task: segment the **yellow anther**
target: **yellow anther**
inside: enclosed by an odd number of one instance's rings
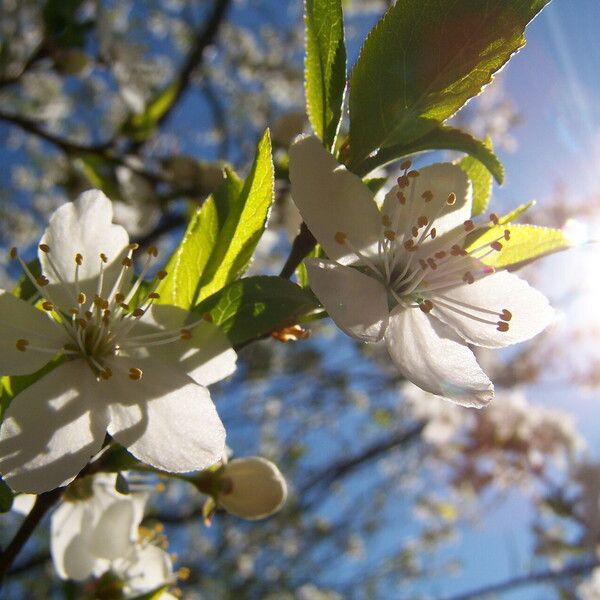
[[[107,257],[104,253],[100,253],[100,258],[103,263],[107,263],[108,262],[108,258]]]
[[[211,314],[207,312],[202,315],[202,319],[207,322],[211,323],[213,322],[213,318]]]
[[[84,305],[86,302],[87,298],[85,293],[84,292],[80,292],[78,295],[77,301],[79,305]]]
[[[490,246],[493,250],[498,251],[502,250],[503,247],[502,244],[498,241],[497,240],[490,243]]]
[[[398,187],[402,189],[403,188],[407,187],[411,184],[410,183],[408,176],[404,175],[400,176],[397,180]]]
[[[429,313],[434,307],[433,303],[429,300],[424,300],[423,302],[419,304],[419,308],[425,313]]]
[[[498,225],[499,223],[499,219],[496,213],[491,213],[489,217],[491,222],[495,225]]]
[[[347,239],[347,234],[339,231],[335,233],[334,238],[337,243],[342,245],[346,243]]]
[[[122,302],[118,305],[126,311],[129,311],[130,307],[129,304]]]
[[[497,330],[501,332],[507,332],[509,329],[509,325],[507,322],[503,321],[499,321],[497,324]]]
[[[71,308],[67,311],[72,315],[77,315],[79,313],[79,309],[75,308]]]
[[[473,274],[467,271],[463,276],[463,281],[468,284],[473,284],[475,280]]]
[[[401,205],[405,205],[406,203],[406,198],[403,192],[398,192],[397,194],[397,198],[399,202]]]
[[[411,178],[415,178],[419,176],[419,172],[416,170],[412,170],[407,173],[407,177]]]
[[[132,260],[128,257],[124,257],[121,262],[121,263],[124,267],[128,268],[132,266]]]
[[[132,251],[134,251],[138,249],[139,248],[139,244],[135,243],[131,243],[128,245],[128,249]]]
[[[145,314],[145,312],[144,310],[140,308],[136,308],[132,313],[133,317],[138,318],[139,318]]]
[[[185,567],[180,567],[177,572],[177,578],[184,581],[188,579],[191,573],[189,568]]]
[[[432,270],[436,270],[437,268],[437,264],[434,259],[430,258],[428,258],[427,261],[428,265],[430,266]]]
[[[75,256],[75,261],[78,266],[81,266],[83,262],[83,255],[79,253],[78,252]]]
[[[400,169],[407,171],[411,166],[413,162],[409,159],[405,160],[400,164]]]
[[[475,227],[473,220],[469,219],[464,222],[464,228],[466,232],[468,232],[472,231]]]
[[[125,299],[125,295],[123,293],[119,292],[115,294],[115,298],[114,298],[116,303],[119,304]]]
[[[385,238],[391,241],[394,241],[396,237],[396,233],[394,231],[390,230],[385,230],[384,233]]]
[[[450,193],[448,196],[446,201],[448,205],[454,205],[456,201],[456,197],[455,193]]]
[[[391,221],[390,217],[386,214],[385,213],[382,217],[382,224],[386,227],[390,227],[391,225]]]
[[[17,255],[17,249],[16,247],[12,247],[9,252],[9,255],[11,259],[16,259]]]
[[[29,343],[29,341],[25,339],[18,339],[15,344],[18,351],[25,352]]]
[[[507,309],[503,309],[499,316],[500,319],[507,322],[511,320],[512,318],[512,313]]]
[[[436,238],[437,232],[436,228],[434,226],[430,231],[430,235],[432,240]]]
[[[430,202],[433,198],[434,196],[432,191],[431,190],[427,190],[422,193],[422,198],[423,198],[425,202]]]
[[[87,312],[86,310],[84,314],[87,320],[88,321],[89,321],[93,318],[93,314],[89,309]]]
[[[85,319],[79,318],[81,319],[77,319],[77,322],[80,328],[84,329],[86,328],[88,323],[87,322]]]
[[[414,226],[413,226],[411,230],[412,236],[416,238],[419,234],[419,230],[418,227]]]
[[[437,259],[441,260],[447,256],[447,253],[444,251],[439,251],[434,254],[434,255]]]
[[[163,280],[168,274],[167,271],[163,270],[161,271],[160,271],[156,274],[156,278],[159,280]]]
[[[510,230],[506,229],[504,231],[504,237],[505,241],[509,241],[510,239]]]
[[[151,292],[148,297],[152,299],[158,299],[160,298],[160,294],[156,292]]]
[[[187,340],[191,339],[192,335],[192,331],[188,329],[181,329],[180,333],[182,341],[183,340]]]
[[[149,256],[156,257],[158,256],[158,250],[156,246],[152,245],[148,247],[146,251]]]
[[[409,251],[412,250],[415,245],[415,244],[414,240],[410,239],[403,243],[404,248]]]
[[[138,368],[133,367],[129,369],[128,373],[131,380],[137,381],[141,380],[143,376],[143,372],[142,370]]]
[[[423,271],[425,271],[428,267],[428,266],[427,262],[423,259],[419,259],[419,263]]]
[[[105,367],[104,369],[99,372],[99,377],[102,379],[107,380],[111,378],[112,376],[112,371],[109,367]]]
[[[165,491],[166,489],[165,483],[159,482],[155,484],[154,489],[157,493],[161,493]]]
[[[428,222],[429,222],[427,216],[423,215],[420,215],[417,220],[417,224],[419,228],[427,226]]]
[[[43,287],[49,284],[49,280],[43,275],[39,275],[41,276],[36,277],[36,281],[40,287]]]
[[[50,251],[50,247],[46,244],[39,244],[39,248],[42,252],[47,253],[51,252]]]
[[[450,254],[454,256],[460,256],[463,252],[463,250],[459,245],[455,244],[451,247],[450,252]]]
[[[42,308],[46,311],[50,312],[50,311],[54,310],[54,306],[51,302],[47,301],[44,301],[42,304]]]

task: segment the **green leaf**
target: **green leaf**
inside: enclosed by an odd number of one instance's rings
[[[344,41],[343,16],[340,0],[305,0],[306,49],[305,62],[305,84],[307,113],[314,131],[329,151],[334,145],[341,121],[346,81],[346,53]]]
[[[420,152],[431,150],[453,150],[463,152],[471,156],[483,165],[494,177],[498,183],[502,183],[504,179],[504,168],[490,147],[480,140],[463,131],[446,126],[439,126],[420,138],[406,144],[401,144],[382,149],[379,153],[363,162],[355,171],[361,175],[367,174],[377,167],[382,166],[392,161]]]
[[[540,257],[569,248],[571,244],[565,234],[557,229],[525,224],[514,224],[509,226],[510,236],[509,241],[500,240],[503,246],[501,252],[494,252],[482,260],[485,264],[500,268],[501,267],[514,269]],[[498,225],[485,230],[476,240],[472,241],[466,249],[468,251],[502,237],[504,232],[507,228],[506,225]]]
[[[223,185],[210,197],[193,217],[179,246],[165,267],[169,274],[157,291],[161,294],[160,302],[172,304],[188,309],[241,276],[248,266],[258,242],[264,231],[273,198],[274,188],[273,168],[269,135],[267,130],[258,145],[256,157],[248,176],[243,184],[232,171],[226,170],[226,179]]]
[[[168,85],[159,92],[147,105],[143,113],[137,114],[131,114],[122,126],[122,132],[137,141],[143,141],[152,135],[157,124],[164,114],[168,111],[175,100],[179,89],[179,84],[177,81]]]
[[[386,13],[366,38],[351,76],[349,105],[350,113],[351,164],[356,165],[377,148],[406,143],[419,138],[451,116],[471,98],[477,95],[518,49],[525,45],[524,30],[528,23],[550,0],[398,0]]]
[[[473,193],[472,216],[476,216],[482,214],[487,209],[491,195],[493,182],[491,173],[482,163],[472,156],[467,156],[457,163],[465,172],[471,181],[473,188]],[[485,146],[492,150],[492,145],[490,137],[485,140]]]
[[[11,509],[13,501],[13,492],[9,487],[0,476],[0,513],[4,513],[9,511]]]
[[[273,276],[258,276],[239,280],[232,283],[196,306],[195,310],[201,314],[209,314],[212,321],[228,334],[232,344],[238,345],[257,338],[276,330],[306,320],[319,309],[319,305],[313,294],[286,279]]]
[[[536,202],[533,200],[531,201],[520,205],[512,211],[501,217],[499,217],[499,225],[507,224],[515,220],[528,210],[535,205]]]

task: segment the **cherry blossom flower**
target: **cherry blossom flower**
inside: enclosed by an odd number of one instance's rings
[[[175,472],[203,469],[217,462],[224,452],[225,431],[206,387],[234,372],[236,356],[223,332],[204,320],[191,321],[188,312],[173,306],[155,304],[157,286],[166,273],[159,271],[147,290],[144,279],[156,260],[156,248],[148,248],[139,277],[132,277],[132,255],[137,249],[122,227],[112,223],[112,204],[101,191],[91,190],[56,210],[40,242],[39,253],[42,275],[35,277],[13,248],[10,256],[19,261],[40,296],[35,307],[0,289],[0,374],[23,375],[36,372],[57,356],[60,363],[15,397],[6,411],[0,431],[0,472],[13,490],[40,493],[70,481],[101,448],[107,432],[137,458],[160,469]]]
[[[466,251],[466,239],[478,227],[471,218],[472,194],[469,179],[458,166],[449,163],[435,164],[419,171],[411,170],[409,161],[403,164],[404,173],[386,196],[380,211],[368,186],[338,163],[314,137],[301,137],[290,148],[290,175],[293,198],[310,230],[328,255],[328,259],[308,259],[306,263],[311,287],[337,325],[349,335],[366,342],[374,342],[384,339],[393,362],[406,378],[425,390],[465,406],[483,407],[494,397],[493,385],[478,364],[468,344],[492,348],[498,348],[528,339],[540,332],[551,320],[553,313],[545,297],[516,275],[489,267],[481,261],[510,242],[509,226],[499,238]]]
[[[268,460],[257,456],[233,459],[225,464],[220,474],[220,491],[217,497],[218,504],[228,512],[236,516],[250,520],[256,520],[265,518],[280,510],[285,502],[287,495],[287,487],[285,479],[275,464]]]
[[[158,545],[162,542],[158,533],[140,528],[148,495],[144,492],[120,493],[115,490],[116,474],[99,474],[92,479],[87,477],[76,483],[74,492],[68,489],[63,504],[52,514],[50,546],[54,566],[60,578],[82,581],[92,576],[98,578],[110,574],[110,579],[115,581],[125,597],[136,596],[173,583],[175,578],[170,555]]]

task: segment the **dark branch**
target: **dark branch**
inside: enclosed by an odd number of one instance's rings
[[[23,522],[12,540],[0,556],[0,589],[3,580],[17,556],[35,529],[49,509],[57,502],[63,492],[63,488],[56,489],[39,495],[32,509]]]
[[[217,0],[214,7],[213,11],[208,20],[199,32],[175,82],[175,90],[174,99],[170,105],[157,121],[157,127],[166,121],[178,104],[189,85],[194,70],[202,60],[203,54],[207,47],[212,44],[225,17],[227,11],[231,3],[231,0]]]
[[[595,559],[583,563],[572,565],[561,570],[548,570],[535,572],[509,579],[505,581],[490,585],[468,592],[459,595],[446,598],[446,600],[472,600],[521,587],[569,578],[589,573],[593,569],[600,566],[599,560]]]
[[[316,245],[316,240],[304,222],[302,223],[300,231],[293,242],[289,257],[282,269],[280,275],[281,277],[288,278],[292,276],[298,266],[302,261]]]

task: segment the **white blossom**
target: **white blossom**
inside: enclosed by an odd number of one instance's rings
[[[384,339],[393,362],[405,377],[425,390],[465,406],[483,407],[494,397],[493,385],[477,363],[468,345],[497,348],[531,338],[548,325],[553,313],[545,297],[515,275],[486,265],[482,260],[493,252],[499,252],[510,237],[509,228],[497,239],[468,251],[464,249],[468,235],[478,227],[471,219],[472,192],[469,180],[460,167],[449,163],[436,164],[418,171],[408,171],[409,165],[395,187],[386,195],[380,212],[371,192],[361,179],[337,163],[315,137],[301,137],[290,148],[290,174],[293,198],[310,230],[330,259],[308,259],[306,263],[311,287],[337,325],[348,334],[362,341],[375,342]]]
[[[144,513],[144,508],[148,495],[144,492],[135,492],[124,495],[115,490],[116,475],[101,474],[96,476],[90,484],[89,494],[80,499],[68,496],[52,516],[50,546],[54,566],[60,578],[82,581],[92,576],[98,578],[109,572],[121,582],[124,597],[136,596],[174,582],[173,568],[169,554],[153,542],[151,534],[140,535],[140,526]],[[82,487],[89,482],[84,479],[77,484]]]
[[[61,363],[15,397],[6,411],[0,431],[0,472],[13,490],[39,493],[71,481],[101,447],[107,432],[139,459],[158,468],[174,472],[202,469],[218,461],[223,453],[225,432],[206,387],[235,371],[236,354],[220,329],[202,320],[191,322],[189,312],[173,306],[155,304],[157,285],[166,274],[159,271],[147,292],[142,293],[144,277],[156,260],[156,249],[149,248],[139,277],[132,276],[132,258],[136,245],[130,245],[125,229],[112,223],[112,204],[99,190],[84,193],[74,202],[63,205],[54,213],[38,247],[42,274],[35,278],[14,250],[10,253],[20,262],[41,297],[35,307],[0,289],[0,374],[23,375],[39,371],[52,357],[62,357]]]

